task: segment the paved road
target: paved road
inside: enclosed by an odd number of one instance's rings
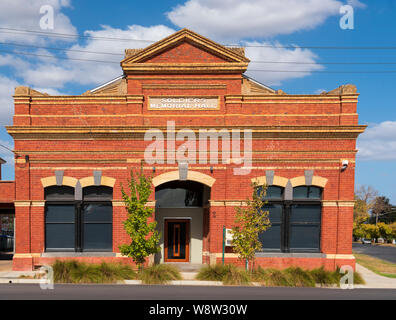
[[[55,285],[54,290],[41,290],[38,284],[32,285],[12,284],[10,285],[0,285],[0,300],[12,300],[16,299],[39,300],[57,300],[61,299],[66,300],[70,299],[77,300],[91,299],[96,300],[106,299],[129,300],[245,300],[269,300],[278,299],[285,300],[296,299],[303,300],[307,299],[312,300],[346,299],[359,300],[371,299],[384,300],[396,300],[396,290],[390,289],[355,289],[351,290],[333,289],[309,288],[273,288],[251,287],[205,287],[183,286],[172,286],[98,285]]]
[[[354,243],[353,246],[353,250],[355,253],[359,253],[364,254],[371,256],[391,262],[396,263],[396,247],[383,246],[375,245],[365,245],[358,243]]]

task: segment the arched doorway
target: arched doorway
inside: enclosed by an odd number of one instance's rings
[[[155,187],[156,208],[155,215],[158,229],[161,233],[160,245],[161,247],[161,252],[155,256],[156,263],[167,262],[179,262],[202,263],[203,241],[205,229],[205,223],[204,206],[207,204],[210,197],[210,188],[202,183],[187,180],[183,181],[176,180],[164,183]]]

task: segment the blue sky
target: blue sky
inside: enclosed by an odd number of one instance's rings
[[[360,123],[369,125],[368,130],[358,140],[359,150],[355,184],[372,186],[396,204],[396,108],[394,96],[396,80],[396,73],[341,73],[337,72],[396,71],[396,55],[396,50],[352,50],[320,49],[311,47],[396,47],[396,1],[390,0],[339,0],[251,0],[247,1],[231,0],[148,1],[38,0],[1,0],[0,8],[0,143],[12,148],[12,139],[7,135],[4,125],[11,125],[13,112],[12,97],[14,86],[25,85],[50,94],[80,94],[123,73],[116,62],[121,60],[124,48],[140,48],[164,37],[183,27],[187,27],[222,44],[237,44],[248,45],[246,52],[252,61],[268,61],[273,63],[251,63],[250,70],[287,70],[296,72],[248,72],[251,76],[272,87],[293,94],[309,94],[332,90],[343,84],[352,83],[356,85],[360,94],[358,108]],[[62,37],[52,37],[30,32],[19,32],[10,29],[40,31],[40,8],[44,5],[50,5],[54,11],[54,28],[44,32],[89,36],[92,38]],[[354,30],[340,28],[340,6],[350,4],[354,9]],[[0,156],[8,161],[2,179],[13,180],[12,154],[0,147]],[[98,54],[45,49],[58,48],[113,54]],[[72,59],[102,60],[116,63],[81,62]],[[143,41],[105,40],[98,37],[144,40]],[[344,64],[348,63],[395,63],[391,64]],[[28,53],[42,56],[21,55],[16,53]],[[286,61],[300,64],[279,64]],[[24,45],[16,46],[9,43]]]

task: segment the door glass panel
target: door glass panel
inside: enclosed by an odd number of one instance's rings
[[[179,259],[183,260],[186,259],[186,222],[168,222],[167,225],[168,230],[167,241],[167,259]]]

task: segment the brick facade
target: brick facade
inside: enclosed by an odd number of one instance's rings
[[[222,241],[222,226],[233,226],[235,208],[251,195],[251,180],[263,176],[270,170],[285,181],[304,176],[306,170],[313,170],[313,175],[324,180],[321,231],[321,254],[308,256],[280,254],[273,257],[257,257],[255,264],[280,268],[295,265],[310,268],[322,266],[331,269],[344,264],[355,265],[352,253],[352,235],[356,138],[365,128],[358,125],[357,104],[358,95],[354,86],[348,85],[320,95],[290,95],[261,86],[243,76],[249,61],[236,49],[227,49],[185,29],[143,50],[131,51],[121,64],[125,77],[105,86],[78,96],[49,96],[25,87],[17,87],[15,94],[15,108],[14,125],[7,128],[15,141],[15,180],[16,250],[14,261],[14,270],[27,270],[52,260],[41,256],[45,249],[44,187],[42,179],[56,176],[54,171],[62,171],[64,176],[80,181],[84,178],[93,176],[93,171],[101,171],[103,177],[115,179],[113,199],[113,252],[119,252],[118,246],[129,240],[123,229],[122,221],[127,217],[121,204],[121,184],[126,185],[130,170],[139,166],[149,142],[143,140],[145,130],[155,128],[166,130],[167,121],[175,121],[176,129],[189,128],[196,131],[202,128],[253,130],[252,169],[248,175],[233,175],[233,169],[239,165],[232,163],[206,164],[189,164],[189,172],[198,172],[215,179],[211,189],[209,205],[204,208],[203,262],[221,261]],[[219,98],[219,108],[214,110],[149,110],[148,101],[151,96],[193,97],[212,96]],[[178,164],[156,164],[154,176],[178,170]],[[110,260],[127,260],[118,256],[112,257],[79,258],[87,261]],[[226,252],[226,262],[239,263],[233,252]],[[153,174],[153,165],[143,164],[146,174]],[[346,170],[341,170],[343,160],[348,160],[349,164]]]

